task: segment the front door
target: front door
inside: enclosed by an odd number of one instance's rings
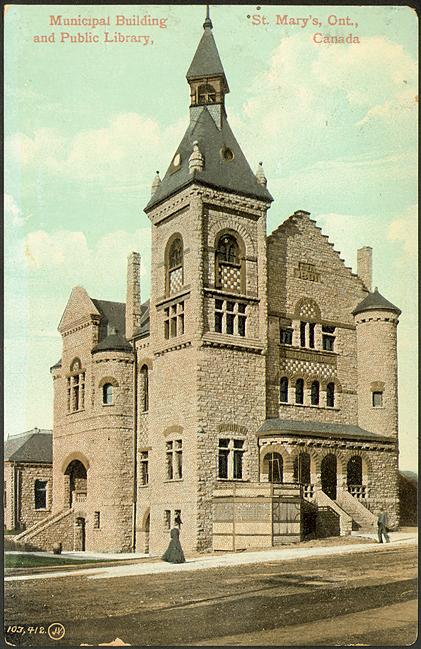
[[[336,500],[337,492],[337,460],[335,455],[329,454],[322,460],[321,467],[321,478],[322,490],[327,496],[333,500]]]

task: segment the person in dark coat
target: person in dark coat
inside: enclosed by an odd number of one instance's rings
[[[387,513],[385,511],[383,507],[379,512],[378,519],[378,535],[379,543],[383,543],[383,537],[388,544],[390,540],[388,533],[387,525],[388,525]]]
[[[168,547],[166,551],[162,557],[162,560],[172,563],[185,563],[185,557],[181,545],[179,538],[180,532],[178,528],[173,528],[170,532],[170,542]]]

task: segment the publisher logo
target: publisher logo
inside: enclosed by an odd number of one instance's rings
[[[49,625],[47,632],[49,637],[54,640],[60,640],[64,637],[65,633],[65,629],[63,625],[60,623],[56,622]]]

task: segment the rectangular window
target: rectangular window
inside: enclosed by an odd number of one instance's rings
[[[40,480],[36,479],[34,487],[35,495],[35,509],[37,510],[41,509],[42,510],[47,508],[47,490],[48,480]]]
[[[170,530],[171,528],[171,510],[165,510],[164,513],[164,529],[166,530]]]
[[[305,347],[306,345],[306,329],[307,323],[305,322],[300,322],[300,343],[301,347]]]
[[[93,525],[94,529],[100,529],[100,513],[99,511],[95,511],[94,514],[94,518]]]
[[[173,441],[166,442],[166,479],[169,480],[178,479],[182,479],[182,440],[177,440]]]
[[[219,439],[218,452],[218,478],[240,480],[243,478],[243,464],[244,440],[232,439],[222,438],[224,439]]]
[[[148,466],[148,453],[147,451],[143,451],[140,455],[140,481],[142,485],[147,485],[149,481]]]
[[[310,348],[314,348],[315,346],[315,325],[314,323],[310,323],[309,326],[309,346]]]
[[[179,302],[164,309],[164,337],[167,339],[184,334],[185,329],[185,325],[184,302]]]
[[[375,391],[373,392],[372,393],[372,403],[373,407],[375,407],[379,408],[383,407],[383,392],[379,391]]]
[[[328,351],[334,351],[335,337],[334,333],[336,328],[331,326],[323,325],[322,328],[322,344],[323,350]]]
[[[293,337],[293,329],[291,328],[282,328],[280,332],[280,342],[283,344],[292,345]]]
[[[235,302],[231,300],[225,300],[215,299],[215,332],[220,333],[224,333],[230,335],[238,335],[242,337],[246,337],[246,321],[247,319],[246,310],[247,304],[240,302]]]

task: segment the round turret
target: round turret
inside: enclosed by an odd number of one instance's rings
[[[356,326],[357,342],[358,400],[358,423],[361,428],[383,435],[397,437],[398,431],[398,405],[397,393],[398,387],[397,364],[397,326],[400,313],[400,309],[384,298],[378,291],[378,287],[357,305],[353,312]]]

